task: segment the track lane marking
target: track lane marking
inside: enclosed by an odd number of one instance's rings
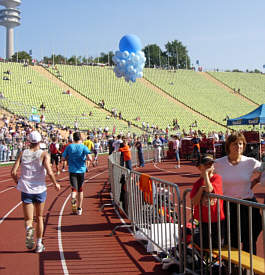
[[[3,222],[9,215],[10,214],[20,205],[23,203],[21,202],[20,202],[10,210],[7,214],[3,216],[4,217],[0,219],[0,224],[4,223]]]
[[[61,264],[63,269],[64,275],[69,275],[69,273],[64,255],[62,240],[62,235],[61,228],[62,220],[64,209],[67,203],[71,196],[71,193],[70,193],[63,204],[61,209],[60,212],[58,220],[58,244],[61,261]],[[85,180],[84,183],[89,181],[90,180],[95,178],[109,171],[107,170],[105,171],[104,171],[91,177],[91,178]]]

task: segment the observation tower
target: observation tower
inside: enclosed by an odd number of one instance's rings
[[[4,6],[6,8],[1,9],[0,12],[0,25],[2,25],[7,28],[6,29],[6,58],[7,60],[11,58],[14,53],[14,27],[16,27],[20,25],[20,11],[16,8],[21,4],[21,0],[0,0],[0,6]]]

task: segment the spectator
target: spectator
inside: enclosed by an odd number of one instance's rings
[[[198,133],[194,133],[193,138],[192,137],[191,141],[193,145],[193,153],[192,151],[193,157],[195,157],[195,159],[199,160],[200,156],[200,139],[197,134]]]
[[[227,138],[225,146],[227,156],[216,160],[215,163],[215,171],[220,174],[223,180],[223,191],[225,196],[255,202],[257,201],[252,190],[259,181],[259,178],[256,178],[251,181],[252,174],[261,166],[261,163],[256,159],[244,156],[243,153],[246,147],[246,139],[242,133],[235,132]],[[250,252],[249,227],[249,215],[247,206],[241,205],[240,210],[241,240],[243,244],[243,250]],[[238,246],[237,219],[237,204],[230,202],[230,219],[231,241],[231,246],[237,248]],[[261,215],[260,214],[259,209],[252,207],[252,220],[254,223],[252,234],[253,242],[253,253],[256,254],[256,241],[262,229]]]
[[[178,136],[175,136],[173,142],[173,148],[175,151],[175,153],[177,164],[176,168],[180,168],[180,157],[179,153],[180,145],[180,140]]]
[[[154,162],[156,163],[161,162],[161,157],[162,143],[158,135],[156,133],[155,138],[152,143],[153,146],[155,150],[154,151]]]
[[[132,170],[131,155],[131,151],[129,147],[128,143],[126,139],[124,139],[123,142],[123,147],[118,149],[120,150],[119,151],[123,153],[125,163],[125,167],[130,170]]]
[[[203,194],[208,193],[214,193],[219,195],[223,195],[222,184],[222,179],[220,175],[214,173],[214,161],[212,155],[202,155],[199,161],[198,160],[197,166],[200,171],[200,178],[194,184],[192,190],[190,194],[191,199],[194,206],[194,218],[200,221],[199,208],[200,201],[202,206],[201,210],[202,212],[202,221],[201,219],[202,227],[202,234],[203,248],[209,248],[209,238],[208,201],[208,197]],[[212,248],[218,248],[218,222],[217,216],[218,212],[217,207],[217,200],[211,197],[210,202],[211,224]],[[224,201],[220,200],[220,212],[221,228],[222,240],[224,235],[224,220],[225,218],[223,208],[223,202]]]
[[[46,108],[43,102],[40,106],[40,109],[43,111],[45,111]]]
[[[135,146],[137,150],[138,162],[138,166],[140,167],[144,167],[144,160],[142,148],[143,147],[142,144],[140,136],[139,138],[138,136],[137,140],[134,145],[135,145]]]

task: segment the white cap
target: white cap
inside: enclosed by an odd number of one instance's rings
[[[41,134],[37,131],[32,131],[29,135],[29,139],[30,143],[39,143],[42,139]]]

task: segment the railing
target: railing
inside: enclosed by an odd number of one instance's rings
[[[186,225],[190,222],[191,227],[189,233],[185,230],[183,231],[184,249],[184,271],[193,274],[206,274],[207,271],[210,274],[242,274],[242,269],[249,270],[250,274],[265,274],[265,261],[264,257],[265,253],[265,205],[250,201],[232,198],[214,194],[204,194],[207,202],[208,212],[208,226],[203,228],[202,223],[197,224],[194,219],[193,214],[193,206],[191,202],[187,197],[192,189],[186,189],[183,194],[183,224]],[[262,233],[262,251],[258,252],[263,256],[256,256],[255,249],[257,239],[253,239],[253,229],[257,230],[257,227],[261,227],[257,234],[260,235],[260,230]],[[217,222],[214,230],[211,222],[211,210],[210,206],[214,202],[217,207]],[[220,209],[222,200],[225,206],[224,209],[225,219],[223,225],[221,223]],[[249,243],[249,249],[243,250],[240,243],[246,241]],[[199,204],[199,210],[200,220],[202,220],[202,204]],[[208,240],[203,239],[203,229],[208,231],[207,236]],[[241,220],[246,219],[246,228],[242,228]],[[233,206],[236,217],[231,215]],[[213,239],[217,240],[217,244],[213,245]],[[232,230],[237,236],[233,239]],[[187,234],[191,235],[191,239],[189,242]],[[204,247],[205,240],[209,247]],[[244,236],[241,231],[249,233]],[[261,241],[257,244],[261,247]],[[247,218],[241,217],[245,214]],[[232,228],[233,223],[236,228]]]
[[[113,153],[109,158],[109,182],[111,186],[112,206],[119,208],[130,222],[130,224],[116,226],[113,231],[112,234],[120,227],[131,227],[135,236],[139,239],[147,241],[147,248],[149,252],[163,253],[174,260],[182,267],[182,256],[181,235],[181,206],[180,193],[177,185],[166,181],[145,175],[135,171],[130,171],[119,165],[120,153]],[[153,150],[144,150],[143,154],[145,162],[153,160]],[[137,152],[132,150],[132,162],[135,166],[137,162]]]
[[[181,199],[178,185],[134,171],[130,171],[119,165],[120,153],[113,153],[109,158],[109,181],[111,185],[112,206],[119,208],[123,212],[130,223],[122,226],[131,227],[136,239],[147,240],[147,251],[160,253],[165,258],[161,261],[163,265],[177,264],[179,274],[265,274],[265,205],[258,203],[212,194],[205,194],[209,223],[205,226],[208,231],[204,238],[205,224],[195,222],[193,215],[193,206],[188,196],[191,189],[186,189]],[[260,220],[262,234],[259,238],[259,256],[255,255],[254,248],[257,240],[253,238],[253,233]],[[211,207],[213,200],[217,207],[217,220],[215,229],[212,228],[211,217]],[[246,229],[241,226],[243,210],[247,217],[248,236],[242,236],[241,231]],[[145,150],[144,155],[145,162],[153,160],[153,150]],[[226,205],[224,212],[225,220],[221,222],[220,210],[223,201]],[[241,243],[249,237],[249,249],[242,250]],[[235,222],[237,240],[232,239],[231,226]],[[132,163],[136,165],[137,152],[132,151]],[[199,205],[200,220],[202,220],[202,204]],[[232,206],[237,216],[230,215]],[[207,238],[208,247],[203,247]],[[116,226],[113,233],[121,226]],[[222,244],[225,238],[226,243]]]

